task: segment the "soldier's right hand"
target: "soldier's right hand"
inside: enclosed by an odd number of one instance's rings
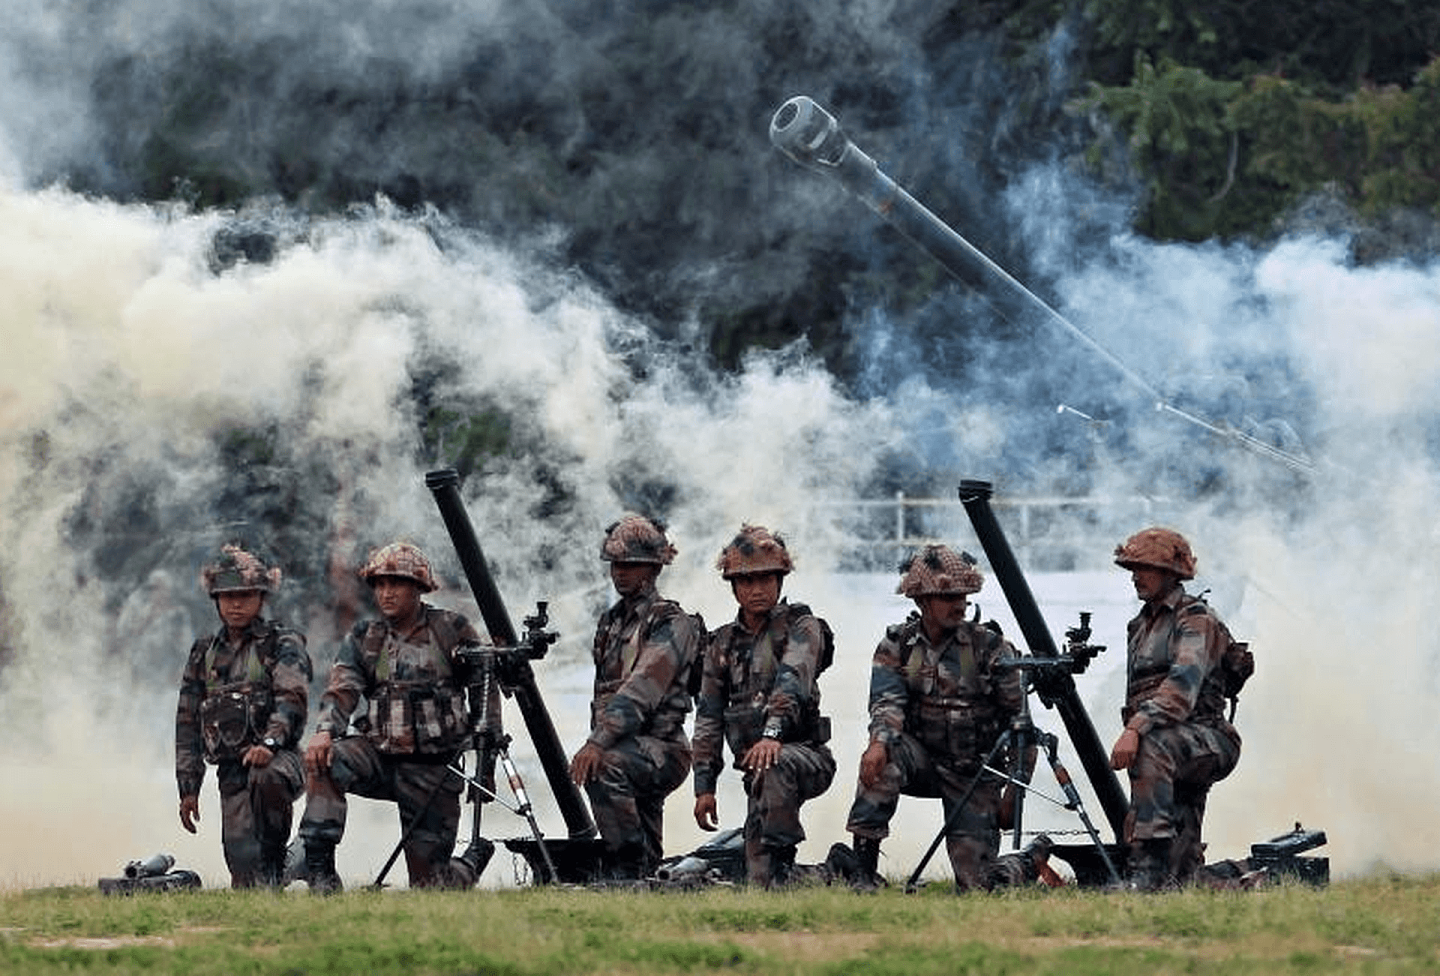
[[[200,818],[198,800],[198,795],[189,795],[181,798],[179,808],[179,816],[184,829],[193,834],[197,832],[196,823]]]
[[[862,785],[866,787],[873,787],[878,781],[888,760],[888,751],[884,743],[873,740],[863,753],[860,762],[859,778]]]
[[[697,796],[694,808],[694,817],[698,826],[703,830],[714,831],[718,828],[718,809],[715,793],[707,793]]]
[[[304,757],[304,761],[307,778],[312,779],[319,779],[328,774],[331,762],[332,742],[332,735],[327,731],[321,731],[314,734],[307,745]]]

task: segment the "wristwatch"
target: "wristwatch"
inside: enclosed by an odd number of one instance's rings
[[[782,733],[782,729],[777,726],[766,726],[762,732],[762,736],[767,739],[777,740],[781,739]]]
[[[266,736],[262,741],[262,745],[273,752],[279,749],[280,745],[279,741],[272,736]]]

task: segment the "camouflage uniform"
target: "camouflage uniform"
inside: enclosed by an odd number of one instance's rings
[[[293,804],[303,789],[303,766],[296,747],[306,721],[311,664],[302,634],[257,617],[245,631],[238,646],[231,646],[223,624],[216,634],[193,642],[181,679],[176,718],[176,781],[181,798],[199,795],[207,763],[216,765],[221,805],[222,847],[234,888],[278,882],[291,829]],[[250,747],[264,744],[273,754],[265,766],[246,766],[240,761]]]
[[[770,610],[768,621],[758,634],[747,631],[739,617],[711,634],[704,660],[694,731],[694,795],[713,794],[723,765],[722,742],[728,742],[737,770],[744,755],[763,736],[777,738],[783,745],[773,766],[761,773],[745,772],[743,782],[748,801],[744,831],[750,880],[784,880],[772,857],[792,864],[796,845],[806,837],[798,814],[803,801],[822,795],[832,781],[837,767],[828,747],[829,721],[820,715],[820,695],[817,678],[828,635],[806,606],[781,601]]]
[[[329,774],[312,782],[299,831],[307,849],[333,849],[344,833],[348,793],[397,803],[402,830],[411,829],[403,847],[411,885],[467,886],[479,879],[464,876],[463,865],[451,861],[460,819],[461,779],[445,768],[469,743],[469,714],[466,704],[467,666],[455,656],[458,648],[480,644],[479,636],[464,615],[422,604],[423,620],[413,632],[401,634],[384,619],[358,623],[343,641],[322,698],[316,730],[334,736]],[[490,733],[499,736],[501,715],[498,684],[491,684],[488,712]],[[362,696],[367,700],[367,712],[354,723],[359,734],[343,738]]]
[[[683,782],[691,767],[691,749],[683,724],[690,707],[689,680],[699,652],[701,630],[676,602],[661,597],[652,585],[640,593],[616,602],[599,620],[593,651],[596,672],[591,707],[591,730],[588,740],[604,753],[599,776],[585,786],[600,835],[617,863],[636,865],[643,876],[658,863],[663,854],[663,800]]]
[[[1168,848],[1168,875],[1182,882],[1191,880],[1203,865],[1201,826],[1209,786],[1227,776],[1238,764],[1240,736],[1224,716],[1224,693],[1219,664],[1230,642],[1228,630],[1204,601],[1187,594],[1179,583],[1163,599],[1146,603],[1128,626],[1127,655],[1128,686],[1122,721],[1139,734],[1139,749],[1129,769],[1131,802],[1125,825],[1127,842],[1132,844],[1133,862],[1145,857],[1146,846]]]
[[[871,741],[885,743],[889,756],[880,779],[872,788],[859,784],[846,829],[859,838],[884,839],[901,794],[941,798],[945,821],[952,826],[945,839],[957,886],[963,889],[993,887],[1000,834],[998,825],[1003,783],[994,775],[983,775],[957,816],[958,805],[980,773],[981,763],[1022,706],[1024,692],[1018,670],[997,671],[995,661],[1016,654],[1009,642],[985,626],[966,622],[937,646],[932,645],[915,613],[904,624],[890,627],[873,655],[869,704]],[[995,758],[1004,769],[1010,758],[1002,754]]]

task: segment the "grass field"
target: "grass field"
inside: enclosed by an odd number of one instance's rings
[[[1385,877],[1337,883],[1323,890],[1299,886],[1248,892],[1188,892],[1148,895],[1062,889],[957,897],[940,884],[911,896],[894,887],[871,896],[826,887],[774,893],[725,888],[665,892],[536,888],[460,893],[351,891],[331,898],[311,898],[300,884],[281,894],[219,890],[106,898],[93,889],[73,887],[0,892],[0,973],[346,974],[653,974],[722,970],[734,973],[841,974],[1066,974],[1265,973],[1440,973],[1440,877]]]

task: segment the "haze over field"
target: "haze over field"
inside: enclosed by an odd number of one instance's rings
[[[871,118],[862,66],[906,96],[887,109],[889,142],[853,133],[896,176],[943,167],[954,180],[978,163],[965,118],[998,124],[1005,75],[989,61],[965,77],[897,79],[915,30],[900,8],[829,2],[833,70],[746,72],[774,25],[743,4],[715,10],[682,50],[729,52],[735,71],[696,74],[678,57],[663,88],[616,120],[582,84],[607,28],[542,15],[542,5],[434,4],[399,30],[390,4],[354,2],[339,31],[331,3],[261,4],[244,26],[196,6],[25,2],[0,34],[0,333],[0,567],[4,796],[0,884],[85,883],[162,848],[216,881],[223,877],[213,776],[205,787],[199,838],[179,831],[170,761],[176,681],[190,640],[216,623],[197,581],[200,564],[232,536],[263,544],[288,574],[274,610],[307,632],[319,675],[353,614],[369,612],[350,575],[368,547],[408,537],[434,556],[449,580],[436,603],[470,606],[423,473],[481,456],[464,489],[471,514],[515,619],[546,598],[564,640],[538,670],[568,750],[580,745],[590,628],[610,595],[597,553],[602,528],[627,509],[663,516],[681,553],[661,587],[717,625],[733,611],[712,560],[743,520],[784,532],[801,565],[786,589],[835,623],[842,661],[823,684],[842,772],[814,813],[806,860],[839,839],[863,736],[865,663],[885,625],[905,615],[890,574],[858,575],[854,539],[886,531],[845,503],[905,488],[952,500],[957,477],[995,480],[998,500],[1057,493],[1134,499],[1079,525],[1081,570],[1103,570],[1117,541],[1154,518],[1187,534],[1217,603],[1260,662],[1239,710],[1245,755],[1209,803],[1211,854],[1226,858],[1298,821],[1328,831],[1335,873],[1440,870],[1425,829],[1440,804],[1440,771],[1424,749],[1440,697],[1435,511],[1440,500],[1440,263],[1353,266],[1343,240],[1292,236],[1267,248],[1153,244],[1126,231],[1126,208],[1062,166],[1033,159],[1011,171],[964,233],[1017,248],[1060,312],[1175,403],[1270,434],[1292,430],[1316,471],[1306,478],[1154,410],[1152,400],[1061,330],[1009,328],[961,287],[941,281],[918,312],[838,300],[821,328],[844,335],[855,370],[838,374],[800,338],[722,370],[689,309],[783,292],[807,266],[791,248],[866,248],[889,233],[865,207],[767,147],[767,117],[739,118],[725,132],[690,131],[685,109],[740,87],[781,100],[807,89],[845,121]],[[545,233],[367,191],[354,206],[317,214],[265,197],[226,212],[139,201],[120,163],[152,133],[151,83],[201,51],[253,83],[256,51],[276,52],[272,89],[245,89],[244,113],[208,135],[216,152],[281,158],[320,119],[337,168],[369,187],[405,152],[456,161],[455,181],[482,181],[442,125],[421,141],[391,143],[368,129],[376,93],[425,91],[512,38],[553,76],[536,120],[569,126],[614,168],[650,167],[655,196],[624,198],[555,201]],[[1123,572],[1047,577],[1040,599],[1057,637],[1079,608],[1096,610],[1096,640],[1111,647],[1085,692],[1103,739],[1113,735],[1130,588]],[[564,243],[602,202],[633,219],[652,266],[611,276],[564,261]],[[340,861],[357,878],[377,871],[395,838],[390,812],[361,810]],[[915,517],[907,528],[980,552],[960,510]],[[688,784],[670,802],[671,851],[698,844]],[[484,106],[527,67],[502,59],[470,92]],[[561,830],[523,735],[514,747],[550,830]],[[887,847],[897,872],[934,832],[922,815],[914,836]],[[640,314],[630,293],[650,288],[688,300]],[[326,87],[368,96],[308,104],[282,96]],[[842,35],[874,26],[861,62],[845,61]],[[729,261],[698,227],[765,261]],[[994,581],[981,598],[987,615],[1008,616]],[[1063,87],[1064,33],[1056,29],[1055,87]],[[1056,409],[1062,403],[1109,423],[1092,426]],[[660,191],[689,183],[681,208]],[[487,812],[500,837],[520,828]]]

